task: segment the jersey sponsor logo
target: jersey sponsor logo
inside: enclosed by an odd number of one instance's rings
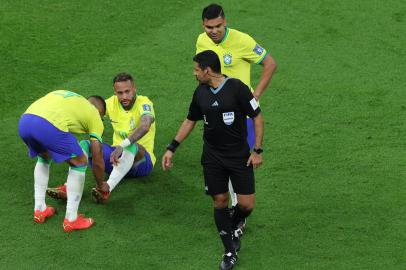
[[[256,54],[261,55],[263,53],[264,49],[265,48],[263,48],[258,44],[256,44],[255,48],[253,50]]]
[[[150,105],[146,104],[143,104],[142,106],[144,111],[151,111],[151,109]]]
[[[216,100],[211,106],[213,107],[218,106],[219,106],[219,104]]]
[[[227,53],[223,55],[223,60],[225,65],[231,65],[232,61],[232,57],[231,53]]]
[[[227,125],[231,125],[234,121],[234,112],[226,112],[224,113],[223,114],[223,122]]]
[[[259,105],[255,98],[254,98],[250,100],[251,107],[252,107],[254,111],[259,107]]]

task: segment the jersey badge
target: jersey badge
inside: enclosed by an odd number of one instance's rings
[[[227,53],[223,55],[223,60],[225,65],[231,65],[232,61],[232,57],[231,53]]]
[[[256,44],[255,48],[253,50],[256,54],[261,55],[263,53],[264,49],[265,48],[263,48],[258,44]]]
[[[219,106],[219,103],[216,101],[210,106],[214,107]]]
[[[134,118],[131,118],[130,123],[130,128],[131,130],[135,128],[135,122]]]
[[[151,109],[150,105],[146,104],[143,104],[142,106],[144,111],[151,111]]]
[[[227,125],[229,125],[233,124],[234,120],[234,112],[227,112],[223,113],[223,122]]]

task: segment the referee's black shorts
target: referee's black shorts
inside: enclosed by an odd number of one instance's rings
[[[235,193],[243,195],[255,194],[255,179],[252,165],[248,166],[246,164],[248,160],[249,156],[239,157],[224,157],[220,154],[210,151],[203,151],[201,163],[202,161],[206,194],[211,195],[215,195],[225,193],[229,191],[228,184],[229,180],[231,180],[233,187]]]

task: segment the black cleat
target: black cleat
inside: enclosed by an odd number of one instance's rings
[[[229,252],[229,253],[223,255],[222,262],[221,260],[220,266],[220,270],[228,270],[233,269],[233,268],[236,263],[238,258],[236,254],[234,253]]]

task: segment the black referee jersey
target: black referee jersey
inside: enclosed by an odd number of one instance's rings
[[[237,79],[226,77],[224,83],[215,89],[205,84],[199,84],[194,93],[187,118],[192,121],[204,120],[204,132],[203,136],[204,144],[204,149],[211,151],[215,151],[226,157],[241,157],[246,156],[249,152],[249,146],[247,142],[247,131],[246,116],[253,118],[259,114],[261,110],[258,104],[250,90],[244,83]]]

